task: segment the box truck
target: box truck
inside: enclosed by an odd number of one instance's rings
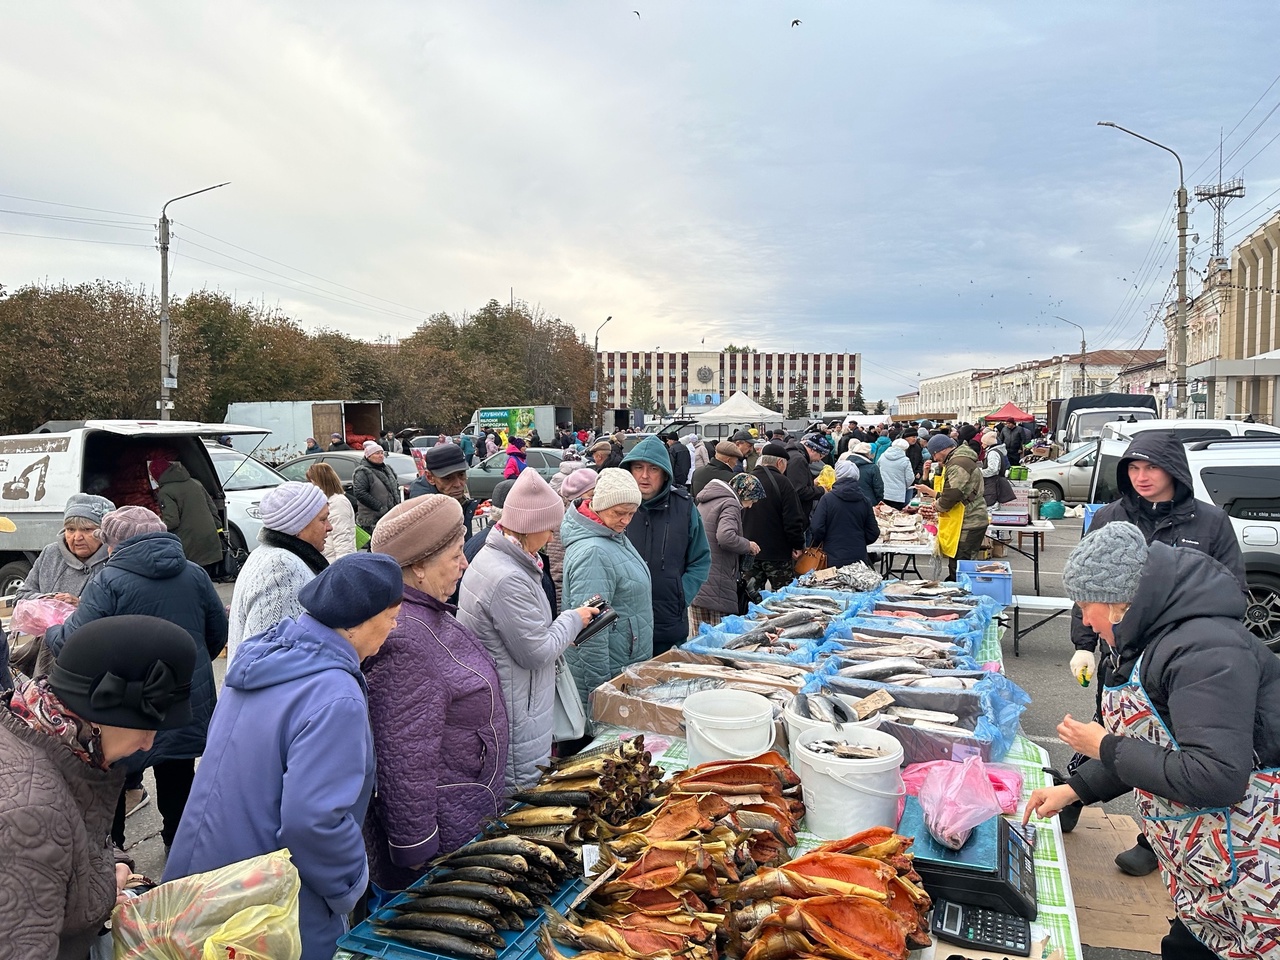
[[[232,438],[233,447],[272,465],[281,464],[306,452],[306,439],[313,436],[323,449],[330,447],[332,434],[340,433],[355,450],[366,439],[377,439],[383,431],[382,402],[378,400],[301,400],[303,401],[247,402],[229,404],[225,420],[229,422],[264,427],[268,432],[265,438]]]
[[[475,411],[470,421],[461,432],[475,438],[488,427],[499,431],[506,430],[508,436],[528,437],[535,429],[544,446],[551,446],[557,435],[557,427],[561,425],[571,426],[573,421],[572,408],[550,405],[482,408]]]

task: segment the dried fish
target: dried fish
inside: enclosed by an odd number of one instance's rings
[[[921,721],[939,724],[956,724],[960,721],[958,715],[946,712],[923,709],[912,708],[894,705],[884,709],[884,713],[903,721]]]
[[[645,687],[636,687],[624,684],[623,692],[642,699],[654,702],[681,703],[694,693],[710,690],[722,689],[726,684],[725,680],[710,678],[670,679]]]
[[[496,960],[497,953],[494,947],[448,933],[434,930],[404,930],[374,925],[374,933],[378,936],[397,941],[421,949],[471,960]]]
[[[804,745],[815,753],[831,755],[844,759],[877,759],[888,756],[888,751],[883,748],[849,743],[837,740],[815,740]]]

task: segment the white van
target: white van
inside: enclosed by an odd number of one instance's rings
[[[204,485],[217,504],[223,523],[226,519],[223,490],[202,437],[266,433],[261,427],[182,421],[91,420],[64,430],[0,437],[0,514],[12,520],[17,531],[0,535],[0,596],[9,596],[25,577],[38,553],[62,533],[64,505],[72,494],[82,492],[106,496],[118,506],[134,504],[157,508],[147,469],[148,462],[159,457],[182,462],[194,478]]]
[[[1139,432],[1151,430],[1170,430],[1183,442],[1223,439],[1230,437],[1250,437],[1267,438],[1280,436],[1280,427],[1238,419],[1148,419],[1129,422],[1125,420],[1108,422],[1101,428],[1100,439],[1133,439]]]

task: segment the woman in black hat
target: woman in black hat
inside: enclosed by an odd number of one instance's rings
[[[21,681],[0,708],[0,845],[7,855],[0,876],[0,940],[7,956],[83,960],[111,912],[133,865],[107,838],[125,775],[117,761],[151,747],[157,730],[180,728],[191,721],[190,686],[197,655],[195,642],[185,629],[149,615],[97,619],[69,635],[48,678]]]

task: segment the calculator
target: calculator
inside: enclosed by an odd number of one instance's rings
[[[937,899],[933,905],[932,933],[940,939],[960,945],[988,949],[1016,956],[1030,956],[1031,942],[1030,924],[1025,918],[1009,913]]]

